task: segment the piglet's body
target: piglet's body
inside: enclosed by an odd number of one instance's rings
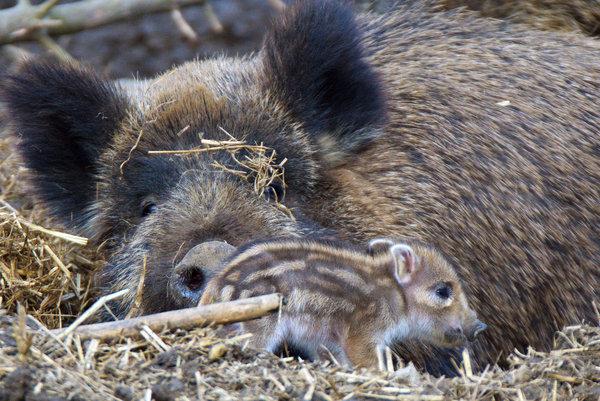
[[[458,346],[484,328],[468,305],[454,270],[441,254],[432,248],[421,244],[396,243],[389,240],[373,240],[368,252],[342,245],[302,240],[283,240],[259,243],[239,251],[231,257],[225,267],[208,285],[201,300],[201,304],[227,301],[278,292],[284,296],[286,301],[281,314],[242,324],[242,330],[253,333],[253,345],[278,354],[293,355],[310,360],[328,359],[332,357],[342,365],[377,366],[377,352],[394,341],[405,339],[420,339],[441,346]]]

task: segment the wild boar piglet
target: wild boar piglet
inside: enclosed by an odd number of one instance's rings
[[[469,306],[458,277],[450,263],[433,247],[413,241],[395,241],[387,239],[377,239],[370,242],[367,252],[347,245],[301,239],[260,242],[241,249],[229,259],[222,271],[209,282],[201,299],[201,304],[232,300],[277,292],[284,296],[285,303],[280,314],[240,324],[239,329],[253,334],[253,345],[280,355],[292,355],[308,360],[334,359],[341,364],[370,367],[377,366],[377,353],[399,340],[416,339],[445,347],[460,347],[467,339],[471,340],[486,327]]]

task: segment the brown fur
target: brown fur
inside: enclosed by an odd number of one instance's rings
[[[556,328],[596,318],[591,301],[600,298],[600,207],[600,99],[600,43],[580,35],[534,31],[520,25],[483,19],[460,11],[431,13],[425,5],[406,6],[384,17],[360,16],[356,22],[338,1],[301,1],[275,23],[261,52],[251,58],[192,61],[141,85],[122,108],[123,95],[84,69],[28,62],[8,80],[4,97],[14,131],[23,137],[20,149],[37,180],[41,198],[65,224],[105,242],[109,259],[99,278],[104,293],[137,286],[144,256],[148,262],[143,308],[146,313],[178,307],[165,287],[176,265],[196,244],[216,240],[238,246],[255,239],[289,236],[333,235],[355,243],[382,236],[414,237],[441,250],[453,263],[476,312],[490,327],[473,351],[476,361],[493,362],[517,348],[549,349]],[[184,149],[199,146],[199,133],[211,139],[228,139],[219,126],[250,143],[263,143],[276,149],[280,162],[285,156],[286,204],[296,213],[293,220],[252,191],[252,183],[210,167],[215,158],[235,168],[226,154],[180,157],[147,155],[147,150]],[[125,315],[132,306],[132,298],[110,305],[118,315]],[[153,213],[143,217],[142,206],[150,200],[158,206]],[[56,160],[69,160],[68,169]],[[113,129],[111,137],[98,136]]]
[[[254,346],[273,350],[281,349],[281,342],[303,350],[303,354],[316,357],[326,348],[332,353],[338,362],[370,367],[378,366],[376,351],[380,351],[393,340],[420,339],[441,346],[459,346],[465,341],[463,330],[472,332],[480,328],[474,312],[469,307],[454,269],[435,249],[417,243],[391,242],[385,251],[369,255],[348,247],[304,240],[283,240],[256,244],[233,256],[217,276],[210,281],[201,299],[201,304],[227,301],[278,292],[283,296],[286,302],[280,315],[242,324],[243,330],[252,333]],[[448,299],[436,295],[436,289],[441,287],[450,291]],[[404,254],[392,252],[400,248]]]
[[[515,22],[526,24],[536,29],[567,32],[577,31],[592,36],[600,36],[600,3],[596,0],[466,0],[438,0],[437,4],[447,10],[459,7],[465,7],[478,12],[485,17],[508,19]]]

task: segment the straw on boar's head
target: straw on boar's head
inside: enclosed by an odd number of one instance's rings
[[[358,31],[350,11],[337,7],[294,8],[274,24],[257,56],[251,58],[210,60],[185,64],[151,81],[138,82],[128,91],[84,67],[45,60],[27,60],[5,80],[2,91],[14,134],[20,138],[18,148],[31,173],[32,188],[50,212],[67,226],[102,243],[109,262],[99,274],[99,284],[105,294],[130,287],[129,295],[111,307],[117,316],[126,315],[132,307],[139,280],[144,277],[142,311],[146,313],[195,305],[211,272],[232,249],[247,241],[268,237],[318,235],[327,233],[304,216],[305,199],[318,195],[322,174],[377,137],[385,118],[384,99],[376,74],[365,62]],[[237,146],[232,137],[249,145],[259,145],[263,156],[276,155],[269,163],[285,173],[257,188],[257,172],[247,168],[246,162],[256,156],[254,147]],[[151,152],[203,148],[203,140],[231,141],[234,147],[188,154],[155,154]],[[293,211],[293,217],[281,209],[280,202]]]

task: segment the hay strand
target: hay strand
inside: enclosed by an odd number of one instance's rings
[[[52,332],[54,333],[59,340],[74,332],[81,324],[87,320],[92,316],[106,304],[111,301],[122,297],[128,293],[130,289],[126,289],[110,294],[101,297],[88,309],[75,320],[70,326],[65,329]]]
[[[6,201],[0,198],[0,205],[10,211],[13,216],[9,216],[16,221],[21,225],[23,225],[31,230],[39,232],[62,240],[74,243],[80,245],[85,246],[88,242],[87,238],[66,233],[54,230],[47,229],[43,227],[25,220],[21,217],[19,215],[18,211],[11,205]],[[4,214],[7,212],[3,212],[0,208],[0,213]]]
[[[236,138],[223,128],[219,127],[222,132],[226,134],[229,140],[200,139],[200,146],[192,149],[160,150],[148,151],[149,155],[163,156],[167,155],[178,156],[188,156],[222,151],[228,153],[233,161],[240,169],[233,168],[217,161],[212,162],[212,166],[220,170],[252,181],[255,193],[262,198],[272,185],[279,184],[283,192],[282,199],[275,198],[274,206],[293,220],[293,212],[283,204],[286,186],[284,175],[286,158],[277,163],[277,155],[275,150],[263,144],[249,144]],[[243,157],[239,156],[244,151]]]

